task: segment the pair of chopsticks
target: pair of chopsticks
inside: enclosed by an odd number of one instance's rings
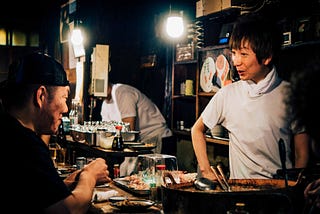
[[[230,185],[229,185],[224,173],[222,169],[222,167],[219,163],[215,169],[213,166],[210,167],[213,172],[215,175],[222,189],[225,191],[231,192],[231,188]]]

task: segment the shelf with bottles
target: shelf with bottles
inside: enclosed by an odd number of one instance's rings
[[[191,96],[195,95],[195,93],[196,75],[197,63],[192,63],[188,64],[175,64],[174,66],[172,91],[173,93],[173,97],[180,96]],[[188,85],[188,81],[190,83],[191,80],[191,85]],[[188,89],[187,85],[188,86],[190,87]],[[191,90],[187,90],[191,88]]]

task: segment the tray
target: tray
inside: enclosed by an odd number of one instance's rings
[[[139,196],[149,196],[151,192],[149,191],[151,190],[139,190],[131,188],[128,186],[129,182],[130,181],[123,179],[125,178],[117,178],[113,179],[114,182],[116,186],[117,186],[134,195]]]

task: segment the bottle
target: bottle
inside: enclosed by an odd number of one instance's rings
[[[246,210],[245,209],[245,203],[242,203],[238,202],[237,204],[236,202],[235,208],[236,209],[227,211],[227,214],[248,214],[250,213]]]
[[[66,137],[63,124],[62,122],[59,126],[57,136],[57,143],[61,145],[59,146],[65,146],[66,142]]]
[[[74,99],[72,99],[72,103],[71,108],[69,114],[70,123],[70,127],[73,128],[79,123],[78,120],[78,101]]]
[[[114,178],[119,178],[120,176],[120,171],[119,164],[114,164],[113,172],[114,174]]]
[[[112,147],[113,150],[119,151],[123,151],[124,147],[123,139],[121,134],[122,126],[116,126],[115,129],[116,127],[116,132],[115,136],[113,140]]]
[[[163,183],[163,174],[166,167],[165,164],[157,164],[156,167],[156,185],[157,187],[161,187],[161,186]]]

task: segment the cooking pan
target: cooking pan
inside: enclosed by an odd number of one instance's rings
[[[196,182],[192,185],[187,186],[165,185],[162,186],[163,200],[163,208],[165,213],[179,214],[182,213],[209,213],[225,213],[229,210],[233,209],[236,203],[240,202],[246,204],[246,209],[251,213],[267,214],[272,213],[301,213],[304,204],[303,193],[303,188],[299,187],[300,180],[294,181],[288,181],[288,187],[286,188],[285,179],[229,179],[228,182],[232,191],[224,191],[218,184],[212,190],[201,190],[196,186]]]

